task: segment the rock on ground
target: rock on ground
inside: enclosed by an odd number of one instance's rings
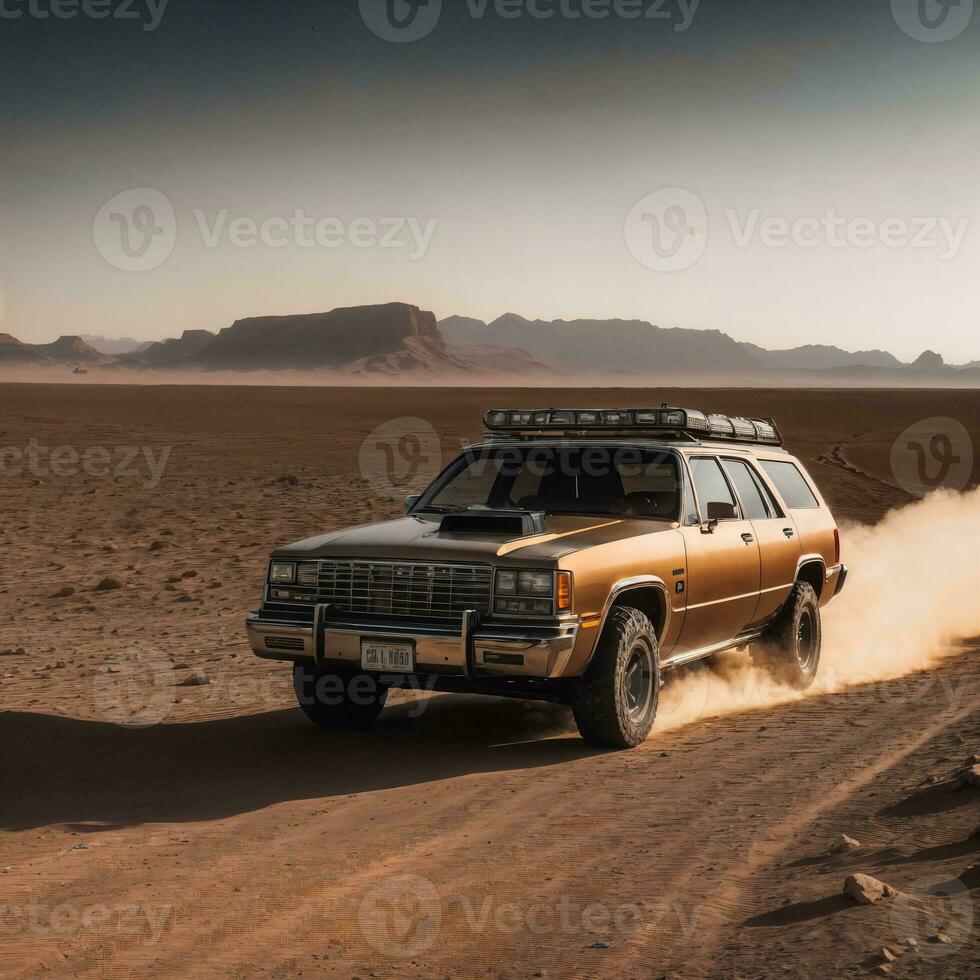
[[[898,893],[893,887],[869,875],[859,873],[846,877],[843,889],[843,893],[860,904],[874,904],[885,898],[894,896]]]

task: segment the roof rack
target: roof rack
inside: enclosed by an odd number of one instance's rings
[[[673,435],[691,438],[782,446],[783,438],[773,419],[750,419],[719,414],[708,414],[695,410],[670,407],[665,404],[658,409],[544,409],[530,410],[492,409],[486,413],[484,420],[491,436],[507,435],[512,436],[554,435],[583,436],[598,434],[625,435],[654,434],[660,437]]]

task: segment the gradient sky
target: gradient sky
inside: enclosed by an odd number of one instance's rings
[[[511,310],[532,318],[627,317],[674,327],[715,328],[774,349],[821,341],[852,349],[885,348],[908,360],[929,346],[955,363],[980,358],[980,11],[958,38],[927,44],[903,34],[887,1],[702,0],[688,31],[661,20],[500,18],[492,10],[474,19],[464,0],[447,0],[435,30],[416,43],[390,44],[367,29],[355,0],[170,0],[155,32],[127,20],[0,19],[0,79],[4,92],[0,154],[0,330],[34,343],[77,332],[156,339],[190,328],[219,329],[242,317],[403,299],[436,312],[490,318]],[[302,210],[312,218],[408,217],[437,222],[430,248],[416,261],[403,249],[298,247],[207,247],[194,211],[213,217],[221,209],[260,221]],[[753,210],[790,221],[833,211],[850,219],[945,219],[968,224],[956,255],[942,258],[939,248],[790,246],[737,245],[727,211],[746,221]],[[150,272],[121,272],[102,257],[93,242],[93,220],[107,200],[131,187],[154,187],[174,202],[178,238],[171,258]],[[704,202],[708,219],[703,257],[681,272],[652,271],[633,258],[623,226],[635,202],[664,186],[690,189]],[[27,9],[28,0],[0,0],[4,9]]]

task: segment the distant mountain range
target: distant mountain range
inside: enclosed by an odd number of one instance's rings
[[[179,339],[162,341],[118,358],[119,364],[146,369],[168,368],[209,370],[266,371],[328,369],[355,375],[446,374],[476,374],[488,366],[447,348],[433,314],[407,304],[393,303],[383,305],[336,309],[327,313],[242,319],[216,334],[201,330],[186,330]]]
[[[433,314],[403,302],[337,309],[324,313],[242,319],[215,334],[205,330],[186,330],[177,338],[147,344],[128,338],[116,341],[100,337],[63,336],[52,344],[28,345],[7,334],[0,334],[0,365],[63,365],[78,368],[126,368],[144,371],[324,371],[352,378],[371,376],[466,383],[482,376],[513,377],[539,384],[625,383],[630,385],[676,383],[934,384],[980,385],[980,361],[958,367],[946,365],[939,354],[927,350],[910,365],[881,350],[849,352],[833,346],[815,345],[772,351],[734,339],[718,330],[666,329],[641,320],[529,320],[510,312],[489,323],[456,315],[437,323]]]
[[[152,342],[138,340],[134,338],[106,338],[102,336],[83,334],[79,337],[97,351],[112,356],[129,353],[148,346]]]
[[[874,380],[922,383],[925,378],[945,382],[980,382],[977,361],[961,367],[947,366],[939,354],[926,350],[912,364],[904,364],[888,352],[878,350],[850,352],[828,345],[807,345],[791,349],[770,351],[752,343],[739,342],[717,330],[662,328],[640,320],[530,320],[510,312],[489,323],[457,315],[440,321],[439,328],[450,347],[461,344],[506,348],[520,347],[532,357],[577,374],[596,376],[639,376],[663,382],[675,373],[702,382],[772,380],[780,376],[818,383],[833,383],[835,379],[863,378]]]

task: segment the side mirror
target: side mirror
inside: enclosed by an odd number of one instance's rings
[[[405,509],[407,513],[411,511],[419,501],[421,495],[409,495],[405,497]]]
[[[707,506],[707,514],[709,521],[713,520],[717,523],[718,520],[727,520],[737,518],[738,514],[736,506],[732,504],[723,502],[709,502]]]
[[[718,519],[713,519],[700,523],[700,529],[702,534],[712,534],[717,527],[719,522]]]

